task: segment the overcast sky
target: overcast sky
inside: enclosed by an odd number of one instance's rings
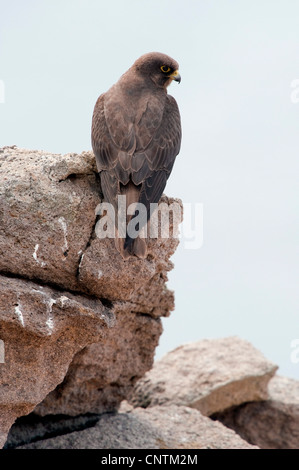
[[[298,292],[298,186],[299,94],[299,2],[295,0],[115,0],[0,0],[0,146],[15,144],[27,149],[41,149],[56,153],[80,152],[91,148],[90,129],[93,107],[98,96],[109,88],[134,61],[145,52],[158,51],[169,54],[179,62],[182,82],[172,84],[169,91],[176,99],[181,111],[183,134],[182,147],[165,191],[167,195],[181,198],[185,204],[201,203],[203,208],[203,245],[197,249],[187,249],[184,238],[172,259],[176,266],[169,276],[169,287],[175,290],[176,308],[169,318],[163,320],[164,330],[157,352],[157,358],[180,344],[201,339],[236,335],[249,341],[280,367],[278,373],[299,379],[299,353],[294,355],[294,340],[299,339]]]

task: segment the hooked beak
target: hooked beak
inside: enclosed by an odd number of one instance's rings
[[[173,80],[178,82],[179,84],[181,81],[181,77],[178,71],[178,70],[174,71],[169,77],[170,78]]]

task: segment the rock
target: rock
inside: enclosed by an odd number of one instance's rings
[[[165,314],[165,309],[163,304],[165,296],[165,283],[167,279],[167,272],[173,268],[173,264],[169,260],[170,256],[174,253],[178,244],[178,237],[171,236],[167,239],[149,239],[147,244],[148,248],[148,256],[144,261],[135,257],[124,261],[115,249],[113,239],[101,239],[96,237],[92,238],[81,259],[79,268],[78,277],[80,283],[90,293],[109,300],[130,301],[139,305],[147,306],[147,312],[157,317]],[[169,209],[173,205],[182,213],[182,205],[180,201],[162,196],[160,203],[162,217],[167,215]],[[166,297],[167,311],[169,310],[169,300],[173,305],[173,294],[168,292]],[[170,217],[170,235],[175,230]]]
[[[5,149],[0,155],[0,217],[0,272],[14,274],[29,279],[41,281],[48,284],[57,285],[66,290],[76,290],[82,292],[86,290],[78,285],[78,269],[82,255],[90,239],[95,221],[95,208],[100,202],[97,177],[94,170],[92,154],[87,152],[80,155],[75,154],[64,156],[38,151],[30,151],[14,147]]]
[[[299,382],[289,378],[274,376],[269,383],[269,399],[266,401],[246,403],[240,406],[214,416],[214,419],[220,420],[224,424],[238,433],[245,440],[262,448],[269,449],[299,449]]]
[[[128,413],[106,414],[101,416],[95,425],[86,429],[39,441],[18,447],[25,449],[254,449],[255,447],[242,440],[238,435],[221,424],[201,415],[200,411],[183,406],[171,405],[157,406],[146,409],[137,408]]]
[[[201,341],[179,347],[157,362],[152,369],[154,353],[162,331],[161,317],[167,317],[174,306],[174,294],[166,288],[167,274],[173,267],[170,258],[178,244],[177,228],[181,220],[182,206],[180,201],[163,196],[159,208],[164,217],[170,217],[170,235],[148,240],[148,255],[145,260],[133,259],[124,261],[116,250],[112,239],[101,239],[97,237],[98,206],[101,202],[101,191],[93,154],[89,151],[78,154],[56,155],[46,152],[25,150],[12,146],[0,150],[0,447],[4,444],[12,424],[18,417],[28,415],[11,429],[6,447],[43,448],[151,448],[155,449],[228,448],[254,448],[252,443],[264,448],[299,448],[299,382],[273,375],[277,368],[249,343],[236,337]],[[161,222],[156,222],[157,228],[161,228]]]
[[[97,208],[100,203],[100,184],[92,152],[77,154],[58,155],[45,152],[7,147],[0,155],[1,178],[0,183],[0,272],[6,272],[60,287],[110,300],[130,300],[139,304],[143,303],[148,312],[148,304],[155,296],[155,302],[151,309],[159,307],[164,298],[166,274],[173,266],[169,259],[178,245],[177,227],[183,217],[170,219],[170,238],[149,239],[149,254],[146,260],[134,258],[124,261],[114,247],[114,239],[97,239],[95,228],[98,221],[96,216]],[[174,205],[181,214],[182,206],[181,201],[164,197],[160,200],[161,212],[167,215],[168,209]],[[147,285],[153,282],[160,287],[156,293]],[[158,315],[164,315],[170,309],[159,309]],[[162,280],[159,285],[155,280],[161,276]]]
[[[76,431],[86,429],[95,425],[101,417],[99,415],[89,414],[72,417],[64,415],[48,415],[45,417],[41,417],[33,413],[17,419],[10,430],[5,444],[4,449],[11,449],[34,442],[56,436],[67,434]]]
[[[6,435],[17,416],[28,414],[52,390],[63,380],[74,355],[88,344],[102,340],[114,322],[113,314],[104,307],[100,301],[61,291],[56,291],[52,288],[40,286],[30,281],[0,276],[0,314],[1,338],[4,342],[5,352],[5,361],[0,368],[0,416],[1,446],[5,441]]]
[[[112,310],[115,316],[115,325],[101,342],[91,344],[76,354],[62,383],[46,397],[42,403],[35,408],[34,412],[42,416],[49,414],[65,414],[72,416],[87,413],[101,413],[117,409],[120,403],[131,391],[135,383],[153,365],[153,357],[162,329],[161,322],[143,314],[132,314],[129,308],[121,309],[116,306]]]
[[[124,261],[115,249],[113,240],[97,238],[95,230],[98,221],[97,206],[101,201],[99,180],[92,151],[79,154],[58,155],[35,150],[31,151],[14,147],[1,148],[0,157],[0,340],[5,342],[5,365],[1,364],[0,387],[0,432],[2,445],[11,425],[17,417],[27,414],[34,408],[36,414],[60,413],[71,414],[109,411],[116,409],[137,381],[152,365],[155,349],[162,330],[160,316],[168,316],[174,305],[173,293],[166,288],[167,273],[173,266],[169,259],[178,245],[176,230],[179,221],[173,220],[174,232],[168,239],[149,239],[149,253],[146,260],[132,259]],[[181,202],[163,196],[164,212],[174,203],[181,207]]]
[[[274,364],[265,359],[263,355],[248,342],[235,337],[205,340],[180,346],[155,363],[153,368],[145,374],[143,378],[138,381],[129,401],[135,406],[147,407],[170,403],[187,406],[200,410],[203,415],[209,416],[215,413],[245,402],[264,400],[268,397],[267,385],[277,368]]]
[[[249,449],[253,447],[244,441],[236,434],[227,433],[227,429],[223,426],[219,427],[214,426],[215,422],[201,414],[198,410],[183,406],[172,405],[157,406],[146,409],[136,408],[131,414],[147,421],[159,431],[157,442],[159,448],[186,449]]]

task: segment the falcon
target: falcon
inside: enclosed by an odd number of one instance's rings
[[[125,222],[125,233],[121,234],[116,219],[115,223],[116,233],[115,245],[124,259],[134,256],[145,258],[147,254],[145,239],[140,236],[133,237],[128,228],[130,220],[139,213],[137,203],[141,203],[145,209],[145,217],[137,223],[137,234],[149,222],[151,214],[150,206],[159,202],[180,149],[181,141],[181,121],[178,106],[174,98],[168,94],[167,88],[173,80],[177,82],[181,81],[178,63],[167,55],[157,52],[143,54],[120,78],[109,90],[99,96],[93,111],[91,135],[92,146],[100,178],[102,193],[105,201],[111,203],[117,215],[119,208],[119,196],[125,196],[126,217]],[[133,212],[127,209],[133,204]]]

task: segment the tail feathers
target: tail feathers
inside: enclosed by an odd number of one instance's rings
[[[133,250],[135,239],[132,238],[127,234],[126,238],[124,242],[124,250],[128,251],[128,252],[133,254]]]
[[[136,256],[139,258],[146,258],[147,254],[147,246],[144,238],[138,236],[135,238],[130,237],[128,233],[126,233],[126,238],[119,237],[118,230],[116,229],[115,245],[121,256],[125,259]],[[133,205],[139,202],[140,193],[141,189],[141,185],[137,186],[131,181],[129,183],[120,187],[121,191],[121,195],[126,196],[126,214],[127,214],[128,208]],[[135,217],[138,213],[138,211],[131,215],[127,215],[126,219],[126,224],[128,225],[131,219]],[[147,222],[141,222],[142,225]],[[130,214],[134,213],[134,209]],[[137,229],[138,233],[140,231]]]
[[[145,258],[147,254],[147,246],[145,240],[139,237],[139,236],[134,239],[130,237],[127,234],[127,236],[124,243],[124,251],[128,253],[132,256],[136,256],[139,258]]]
[[[139,237],[132,238],[127,235],[126,239],[121,238],[116,236],[115,240],[115,244],[116,248],[124,259],[128,259],[135,256],[139,258],[146,258],[147,254],[147,247],[145,239]]]

